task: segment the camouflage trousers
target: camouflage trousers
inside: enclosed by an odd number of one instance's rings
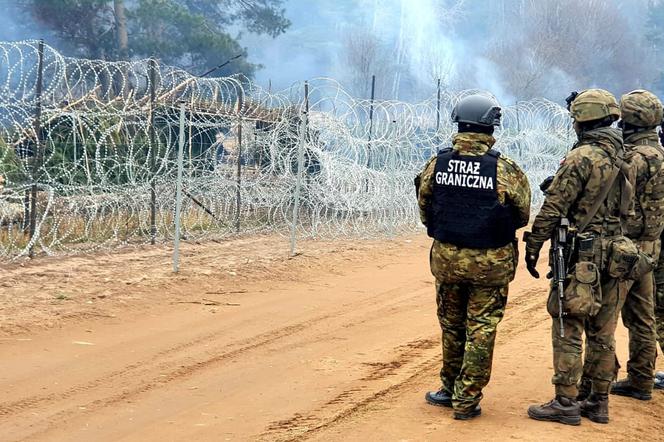
[[[442,331],[442,344],[443,364],[440,374],[443,389],[452,396],[454,409],[460,412],[469,412],[482,400],[482,389],[489,383],[497,328],[503,317],[507,300],[508,286],[477,286],[469,284],[444,284],[437,281],[437,313]]]
[[[653,272],[649,272],[633,283],[627,295],[622,311],[622,319],[625,326],[629,331],[629,359],[627,363],[628,376],[632,384],[642,390],[650,391],[653,387],[653,380],[657,350],[655,315],[655,285]]]
[[[602,304],[599,313],[592,317],[579,317],[569,316],[564,319],[564,337],[560,337],[560,327],[558,318],[553,318],[552,334],[554,367],[554,375],[551,382],[555,385],[556,394],[569,398],[576,398],[578,392],[577,385],[582,377],[590,382],[592,386],[592,391],[601,394],[608,394],[611,383],[615,377],[616,370],[615,343],[615,333],[619,315],[630,284],[602,275],[601,287],[602,291]],[[583,349],[583,335],[585,331],[586,337],[585,362],[582,357]]]
[[[654,272],[656,288],[655,297],[655,313],[657,337],[661,351],[664,353],[664,253],[661,253],[658,265]]]

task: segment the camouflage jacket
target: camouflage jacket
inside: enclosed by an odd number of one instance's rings
[[[614,128],[600,128],[582,134],[559,168],[549,188],[544,202],[534,221],[531,234],[527,243],[527,251],[538,253],[544,243],[551,238],[553,232],[562,217],[568,217],[573,225],[577,223],[587,215],[612,173],[614,163],[623,149],[621,132]],[[598,234],[620,232],[620,175],[613,185],[605,202],[600,207],[587,226],[586,231]]]
[[[636,179],[635,186],[634,213],[625,219],[624,226],[626,236],[634,240],[653,241],[659,238],[664,227],[664,195],[660,195],[657,188],[654,189],[647,185],[650,180],[660,169],[664,160],[664,151],[660,145],[658,135],[655,130],[631,135],[624,140],[627,160],[634,168]]]
[[[513,279],[517,261],[518,253],[514,244],[495,249],[473,249],[461,248],[434,240],[430,260],[432,273],[440,283],[456,283],[471,282],[476,285],[495,286],[504,285]],[[519,218],[519,228],[528,224],[530,213],[531,191],[527,177],[514,161],[500,155],[497,166],[497,186],[498,198],[501,203],[513,205]],[[456,135],[453,141],[453,148],[465,156],[482,156],[496,143],[491,135],[471,133],[462,133]],[[426,215],[432,196],[436,157],[432,157],[426,165],[422,173],[418,202],[421,220],[426,225],[428,221]]]

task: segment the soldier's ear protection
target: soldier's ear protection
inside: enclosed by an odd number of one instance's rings
[[[567,104],[567,110],[570,111],[571,111],[571,105],[577,97],[579,94],[579,92],[577,91],[572,91],[568,97],[565,100]]]

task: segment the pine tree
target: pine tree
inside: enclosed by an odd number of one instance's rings
[[[112,60],[131,58],[144,58],[154,56],[166,63],[178,66],[195,73],[201,73],[237,55],[243,55],[215,75],[241,73],[251,77],[259,65],[248,62],[246,51],[240,44],[241,33],[233,36],[230,29],[269,35],[275,37],[285,32],[290,23],[284,16],[285,12],[281,7],[282,0],[60,0],[19,0],[21,11],[51,33],[56,40],[51,43],[67,55]]]

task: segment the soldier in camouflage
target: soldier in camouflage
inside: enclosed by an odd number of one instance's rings
[[[654,273],[656,288],[655,311],[657,337],[661,351],[664,353],[664,254],[660,253],[659,261]],[[655,379],[654,389],[664,390],[664,372],[657,372]],[[664,118],[661,125],[660,123],[659,135],[660,145],[664,145]]]
[[[587,224],[583,231],[593,242],[592,255],[580,265],[579,252],[572,254],[574,261],[570,262],[565,291],[566,298],[570,287],[579,291],[576,295],[591,295],[596,309],[593,315],[565,315],[563,338],[557,316],[552,322],[555,398],[546,404],[530,406],[527,413],[533,419],[558,422],[571,425],[580,425],[581,415],[602,423],[608,422],[608,395],[615,368],[615,343],[614,334],[618,318],[618,310],[623,303],[628,287],[627,283],[609,275],[601,263],[604,241],[621,234],[621,217],[627,214],[629,207],[624,203],[632,198],[624,178],[612,179],[623,152],[622,133],[611,126],[620,116],[619,104],[609,92],[599,89],[590,89],[569,97],[570,110],[578,140],[561,165],[549,188],[543,205],[532,226],[532,232],[526,235],[526,267],[536,279],[540,276],[535,268],[543,244],[551,238],[561,219],[567,217],[573,225]],[[577,400],[577,384],[580,380],[584,366],[582,362],[583,332],[587,337],[585,376],[591,380],[591,395],[580,404]],[[552,284],[549,300],[557,299],[557,292]],[[609,185],[607,198],[602,198],[604,189]]]
[[[440,372],[442,387],[438,392],[428,392],[425,397],[429,404],[454,408],[454,419],[470,419],[481,415],[482,389],[489,383],[497,326],[503,316],[508,294],[508,283],[513,280],[518,259],[515,230],[526,225],[529,219],[531,194],[527,177],[513,161],[492,150],[495,140],[493,136],[494,127],[500,124],[500,109],[494,100],[478,95],[463,98],[452,113],[453,121],[459,125],[453,141],[453,148],[443,150],[428,162],[419,177],[421,181],[418,198],[421,220],[434,240],[430,254],[430,268],[436,280],[437,313],[442,331],[443,366]]]
[[[661,244],[660,237],[664,228],[664,171],[662,167],[664,160],[664,151],[660,145],[656,128],[661,123],[663,115],[662,103],[654,94],[643,90],[637,90],[624,95],[621,100],[621,120],[618,126],[622,128],[627,161],[633,165],[636,174],[635,205],[634,215],[628,217],[624,223],[625,235],[637,244],[641,252],[647,254],[655,264],[659,257]],[[629,329],[629,359],[627,363],[627,378],[612,385],[611,393],[643,400],[650,400],[651,396],[657,351],[655,320],[655,290],[653,270],[644,273],[631,287],[622,310],[623,324]],[[588,381],[582,383],[588,391]]]

